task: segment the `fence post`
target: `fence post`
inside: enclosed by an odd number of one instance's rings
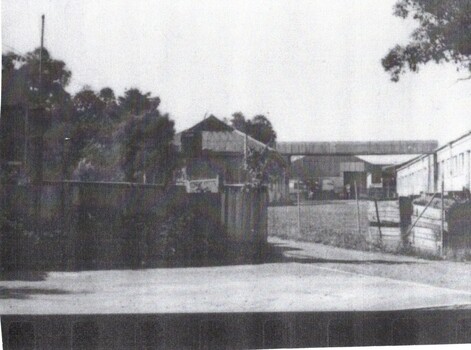
[[[406,233],[405,236],[408,236],[411,232],[412,230],[425,212],[430,205],[437,194],[438,193],[434,193],[433,195],[420,214],[414,222],[410,227]],[[415,239],[415,235],[413,235],[413,240]]]
[[[444,230],[445,213],[444,204],[444,182],[442,179],[441,186],[441,227],[440,234],[439,251],[439,255],[442,256],[443,254],[443,250]]]
[[[380,240],[382,243],[382,236],[381,227],[381,223],[379,213],[378,207],[377,200],[375,197],[374,199],[376,214],[377,218],[378,226]]]
[[[300,213],[300,182],[298,178],[297,195],[297,199],[298,213],[297,217],[298,233],[301,237],[301,230]]]
[[[356,202],[357,210],[357,215],[358,231],[359,235],[361,235],[361,231],[360,216],[360,211],[358,197],[358,189],[356,180],[354,181],[355,191]]]

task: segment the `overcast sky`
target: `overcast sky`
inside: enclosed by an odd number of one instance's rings
[[[397,83],[392,83],[382,68],[380,60],[395,43],[406,43],[414,24],[392,16],[394,0],[226,1],[209,1],[93,0],[89,1],[43,0],[2,0],[2,51],[15,50],[23,54],[40,45],[40,14],[46,15],[45,45],[54,57],[65,61],[73,75],[68,91],[74,93],[87,84],[96,90],[109,85],[119,96],[125,88],[137,87],[162,98],[161,110],[171,115],[176,122],[177,130],[181,130],[201,120],[206,113],[224,118],[239,110],[249,117],[264,113],[273,122],[280,141],[376,140],[407,139],[437,139],[443,144],[471,129],[471,81],[456,82],[467,73],[457,73],[453,65],[431,65],[423,68],[419,74],[407,74]]]

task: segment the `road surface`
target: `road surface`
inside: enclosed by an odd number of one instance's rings
[[[4,276],[0,283],[0,315],[20,314],[183,313],[220,312],[351,311],[370,311],[433,308],[469,308],[471,304],[471,273],[469,264],[426,260],[380,253],[353,251],[311,243],[285,241],[271,237],[270,241],[276,252],[266,263],[254,265],[241,265],[210,267],[68,272],[51,272],[25,276]]]

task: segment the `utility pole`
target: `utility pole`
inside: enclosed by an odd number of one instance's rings
[[[44,28],[45,20],[45,16],[44,13],[41,17],[41,41],[39,59],[39,83],[38,92],[40,103],[42,102],[42,58],[44,43]]]
[[[31,116],[32,136],[33,154],[32,158],[33,176],[32,180],[34,191],[34,207],[35,227],[40,230],[42,229],[41,220],[41,199],[43,176],[43,136],[46,129],[47,122],[45,113],[45,109],[43,105],[42,77],[43,65],[44,27],[45,16],[41,15],[41,43],[39,55],[39,82],[37,99],[37,103],[31,110],[32,114]]]
[[[444,192],[445,194],[444,187],[444,182],[442,179],[441,186],[441,226],[440,233],[439,252],[440,256],[443,256],[443,252],[444,234],[445,214],[444,201]]]

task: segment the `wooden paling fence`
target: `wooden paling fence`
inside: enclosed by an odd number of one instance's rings
[[[402,245],[401,226],[401,219],[399,205],[399,201],[383,200],[375,200],[373,201],[369,201],[368,213],[369,225],[369,239],[371,243],[382,245],[387,250],[395,251]]]
[[[0,267],[15,269],[68,269],[122,268],[145,266],[168,266],[217,263],[227,258],[235,260],[260,259],[267,242],[267,220],[268,192],[266,188],[247,188],[243,186],[221,186],[218,192],[187,193],[183,186],[172,186],[166,189],[161,186],[124,183],[45,182],[39,185],[16,185],[0,186],[0,213],[10,220],[0,219]],[[39,210],[35,210],[34,198],[39,198]]]
[[[446,222],[444,212],[439,208],[431,207],[433,196],[427,204],[418,204],[414,203],[408,198],[402,198],[402,200],[386,201],[370,201],[368,210],[369,226],[369,235],[368,239],[373,243],[379,244],[386,250],[393,251],[397,251],[403,248],[412,248],[414,251],[431,255],[442,255],[443,247],[443,238],[448,236],[448,223]]]
[[[221,219],[227,231],[227,240],[230,247],[229,253],[236,257],[245,258],[249,256],[261,257],[262,251],[267,242],[268,230],[268,192],[266,188],[251,189],[249,190],[241,186],[235,185],[231,186],[225,185],[221,197]]]
[[[409,237],[411,244],[416,250],[436,255],[459,258],[462,257],[468,259],[471,254],[471,203],[469,200],[465,201],[458,201],[455,199],[443,199],[444,197],[435,199],[435,205],[424,206],[422,202],[413,205],[412,224]]]
[[[442,209],[429,207],[425,207],[424,205],[413,204],[413,213],[411,217],[412,221],[415,225],[410,230],[410,234],[408,238],[411,246],[417,250],[429,253],[436,255],[440,254],[442,243]],[[445,220],[443,223],[444,234],[448,229],[448,225]]]

